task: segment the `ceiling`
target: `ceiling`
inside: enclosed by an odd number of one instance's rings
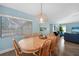
[[[69,22],[70,23],[70,22],[79,22],[78,18],[79,19],[79,3],[44,3],[42,4],[42,8],[44,8],[42,9],[44,14],[47,15],[49,22],[51,22],[51,23],[68,23]],[[41,9],[41,4],[40,3],[7,3],[7,4],[6,3],[0,4],[0,5],[3,5],[26,13],[34,16],[37,17],[37,15],[38,15]],[[75,18],[73,18],[74,15],[77,15],[77,18],[76,19]],[[75,21],[72,20],[75,19]],[[76,20],[77,19],[77,20]]]

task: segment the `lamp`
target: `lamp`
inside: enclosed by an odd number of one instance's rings
[[[40,6],[40,10],[36,15],[36,16],[39,20],[39,23],[46,23],[48,20],[48,18],[46,14],[45,15],[46,12],[45,11],[43,12],[43,4],[41,2]],[[45,8],[45,5],[44,7]],[[45,10],[47,9],[44,9]],[[45,13],[44,13],[44,12],[45,12]]]
[[[40,17],[40,23],[43,23],[43,19],[44,18]]]
[[[42,2],[41,4],[41,12],[40,19],[40,23],[44,23],[43,22],[44,18],[43,20],[42,9]]]
[[[44,13],[43,15],[43,7],[42,9],[43,6],[41,2],[41,11],[40,16],[39,20],[40,18],[40,23],[45,23],[46,19],[47,21],[47,17]]]

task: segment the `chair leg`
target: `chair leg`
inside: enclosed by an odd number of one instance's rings
[[[16,56],[20,56],[17,51],[15,51],[16,55]]]
[[[34,52],[32,53],[36,56],[39,56]]]

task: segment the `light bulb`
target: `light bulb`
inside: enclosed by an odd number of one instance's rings
[[[40,23],[43,23],[43,18],[41,16],[40,21]]]

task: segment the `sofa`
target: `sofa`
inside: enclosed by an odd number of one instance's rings
[[[79,43],[79,34],[68,33],[64,33],[64,40],[69,41],[76,43]]]

